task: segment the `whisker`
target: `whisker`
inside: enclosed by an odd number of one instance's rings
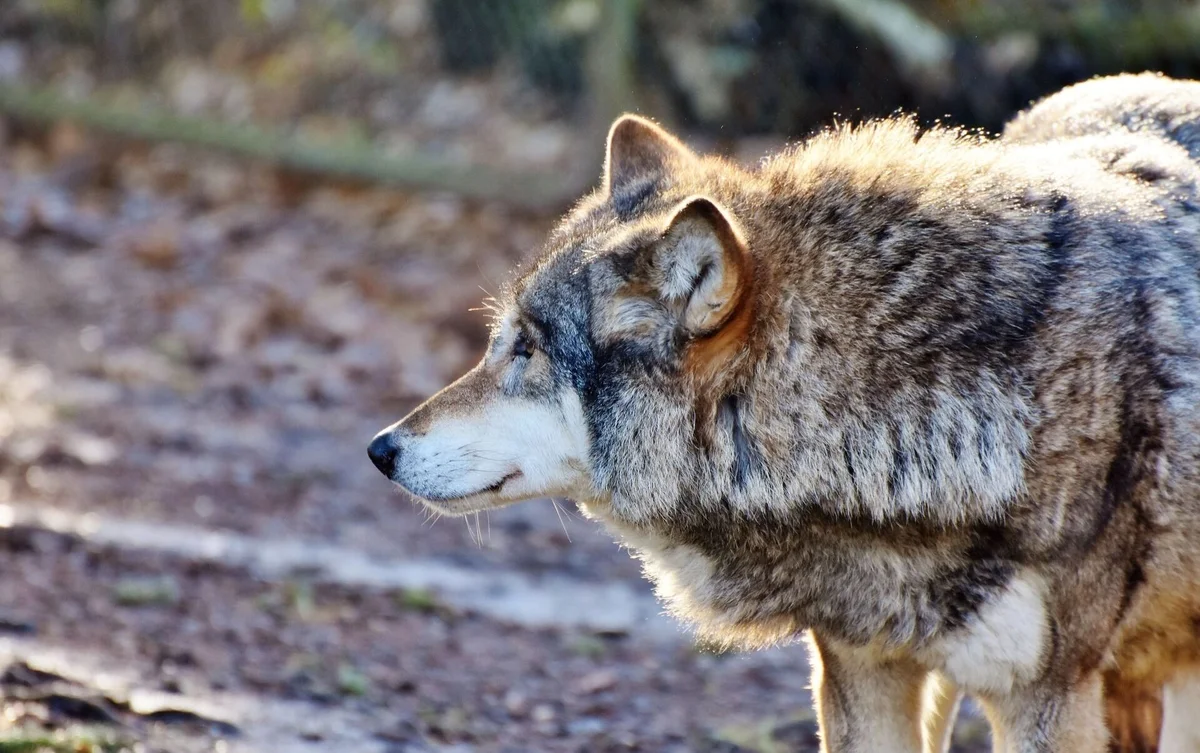
[[[552,498],[551,503],[561,524],[569,543],[572,541],[564,520],[561,514],[557,500]]]

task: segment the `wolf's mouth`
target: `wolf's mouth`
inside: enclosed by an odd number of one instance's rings
[[[420,495],[425,499],[431,502],[442,503],[451,503],[478,496],[491,493],[498,493],[506,483],[522,475],[519,469],[508,474],[495,483],[487,487],[477,490],[457,495],[447,496],[442,496]]]

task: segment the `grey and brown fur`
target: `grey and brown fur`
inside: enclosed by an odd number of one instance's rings
[[[831,130],[749,169],[695,154],[650,122],[627,116],[612,127],[603,185],[564,218],[541,257],[503,296],[489,352],[476,369],[375,438],[371,457],[386,474],[442,512],[467,513],[547,493],[570,496],[632,547],[672,611],[710,639],[752,648],[809,634],[825,751],[940,751],[961,693],[974,695],[988,712],[1000,752],[1150,751],[1196,744],[1200,720],[1195,684],[1200,654],[1200,84],[1140,75],[1096,80],[1060,92],[1019,116],[997,141],[939,129],[923,132],[905,118]]]

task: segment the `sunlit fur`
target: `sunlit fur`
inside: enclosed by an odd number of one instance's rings
[[[1200,650],[1200,84],[1146,76],[1096,80],[1065,91],[1024,112],[999,140],[918,126],[906,118],[833,129],[749,169],[697,154],[647,120],[624,117],[611,130],[602,186],[564,217],[539,258],[498,297],[499,323],[482,364],[382,435],[399,451],[391,477],[443,513],[468,513],[539,495],[569,495],[633,549],[670,610],[711,640],[748,648],[811,635],[815,692],[826,751],[941,751],[959,694],[975,695],[992,720],[999,751],[1154,751],[1166,698],[1165,742],[1196,739],[1200,715],[1171,713],[1192,697]]]

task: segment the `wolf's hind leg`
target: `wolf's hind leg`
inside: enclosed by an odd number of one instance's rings
[[[865,651],[832,644],[814,633],[812,637],[813,687],[822,742],[821,753],[920,753],[922,749],[922,732],[920,719],[926,671],[912,662],[895,660],[880,660]]]
[[[1163,697],[1164,714],[1160,744],[1160,753],[1193,753],[1200,750],[1200,667],[1191,667],[1187,671],[1179,673],[1168,682],[1164,690]]]
[[[932,672],[926,676],[921,715],[923,749],[924,753],[946,753],[949,749],[953,731],[964,693],[948,679],[938,673]]]

